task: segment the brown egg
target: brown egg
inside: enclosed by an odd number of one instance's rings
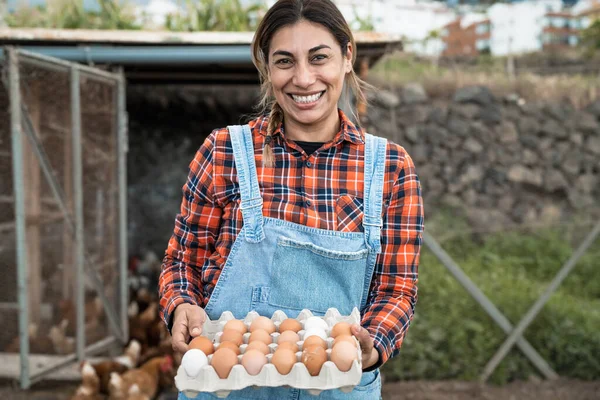
[[[262,368],[267,362],[267,358],[265,354],[258,350],[252,349],[245,352],[242,358],[241,362],[244,367],[250,376],[254,376],[259,374]]]
[[[327,342],[320,337],[318,336],[309,336],[309,337],[305,339],[302,347],[304,348],[309,347],[313,345],[318,345],[324,349],[325,351],[327,348]]]
[[[284,331],[279,335],[277,343],[280,344],[284,342],[291,342],[295,343],[299,341],[300,340],[299,336],[296,332],[292,331]]]
[[[338,336],[334,339],[332,347],[335,347],[336,344],[342,342],[346,342],[350,343],[356,348],[358,347],[357,343],[354,337],[349,335],[343,334]]]
[[[331,352],[331,360],[337,367],[340,371],[345,372],[350,371],[353,361],[357,359],[357,349],[350,343],[346,341],[343,341],[334,346]]]
[[[270,334],[275,332],[276,328],[275,325],[272,320],[264,316],[259,316],[253,320],[250,326],[250,332],[254,332],[256,330],[261,329],[266,331]]]
[[[246,352],[253,349],[261,351],[263,354],[267,355],[271,353],[269,346],[263,342],[259,340],[256,340],[251,343],[249,343],[245,350]]]
[[[278,348],[273,355],[271,362],[275,367],[280,374],[285,375],[289,374],[297,360],[295,353],[291,350],[286,348]]]
[[[214,345],[211,340],[204,336],[198,336],[191,341],[188,346],[189,349],[197,349],[201,350],[207,356],[214,353]]]
[[[295,319],[291,318],[289,318],[285,320],[279,325],[279,332],[282,332],[290,330],[295,332],[298,333],[302,328],[302,326],[300,322]]]
[[[272,343],[272,337],[267,331],[260,329],[252,332],[249,337],[248,343],[252,343],[253,341],[258,340],[268,345]]]
[[[242,344],[243,342],[243,334],[236,330],[225,330],[220,337],[219,341],[222,342],[232,342],[238,346]]]
[[[317,376],[321,370],[322,366],[327,360],[327,355],[325,351],[320,345],[314,345],[303,349],[301,359],[302,362],[306,367],[308,371],[311,376]]]
[[[238,360],[237,356],[233,350],[226,348],[221,349],[217,349],[213,355],[211,361],[211,365],[215,370],[218,376],[222,379],[226,379],[229,375],[233,366],[237,364]]]
[[[231,330],[236,330],[240,332],[241,334],[245,334],[248,331],[246,326],[243,321],[234,319],[232,319],[226,323],[223,329],[223,331],[233,329]]]
[[[293,351],[294,353],[298,352],[299,349],[297,344],[293,342],[282,342],[284,343],[280,343],[277,345],[277,349],[289,349]]]
[[[351,328],[350,330],[351,325],[349,323],[345,322],[339,322],[333,326],[330,336],[333,338],[335,338],[338,336],[343,334],[348,335],[352,335]]]
[[[232,350],[237,354],[235,355],[239,355],[241,351],[240,350],[239,346],[238,346],[234,343],[230,341],[224,341],[226,342],[221,342],[218,347],[218,349],[225,348],[227,348]]]

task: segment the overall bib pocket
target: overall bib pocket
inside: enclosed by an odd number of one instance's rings
[[[363,289],[364,278],[367,265],[368,249],[364,249],[352,252],[347,252],[332,250],[317,246],[309,242],[301,242],[285,237],[279,237],[271,266],[271,290],[269,304],[278,307],[290,309],[301,310],[305,308],[318,313],[325,313],[328,308],[335,307],[342,312],[360,306]]]

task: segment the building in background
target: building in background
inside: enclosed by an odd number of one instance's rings
[[[460,57],[464,56],[471,57],[483,54],[490,54],[490,48],[491,22],[485,14],[475,14],[473,13],[460,17],[443,27],[441,31],[441,36],[443,44],[442,56],[449,57]]]
[[[549,12],[544,15],[541,39],[543,50],[559,50],[578,45],[580,31],[579,20],[578,15],[573,15],[570,11],[564,11],[560,12]]]

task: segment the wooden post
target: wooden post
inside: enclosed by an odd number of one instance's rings
[[[367,115],[367,104],[357,99],[357,107],[358,117],[361,125],[365,126]],[[366,80],[368,74],[369,68],[369,60],[366,56],[360,59],[359,70],[359,76],[361,80]]]
[[[25,135],[23,139],[24,157],[24,182],[26,221],[27,252],[28,256],[27,275],[29,291],[29,309],[30,323],[40,324],[40,312],[42,300],[41,285],[41,232],[40,228],[41,212],[41,175],[40,164],[34,152],[30,140]],[[26,102],[35,131],[39,133],[41,115],[39,97],[39,86],[37,82],[30,81],[30,97],[22,100]]]

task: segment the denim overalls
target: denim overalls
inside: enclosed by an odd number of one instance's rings
[[[225,311],[231,311],[236,318],[243,319],[251,309],[269,318],[277,310],[282,310],[290,317],[296,317],[302,309],[309,309],[316,315],[322,315],[331,307],[337,308],[342,315],[349,315],[354,307],[362,309],[366,302],[377,255],[381,250],[380,238],[384,174],[386,155],[386,140],[367,134],[365,150],[364,214],[363,219],[364,232],[342,232],[319,229],[271,218],[263,217],[261,197],[255,162],[252,136],[249,126],[229,126],[240,190],[243,227],[235,241],[205,310],[211,320],[216,320]],[[324,391],[318,396],[310,395],[307,391],[286,387],[250,387],[230,393],[227,399],[315,399],[354,399],[358,400],[381,399],[381,382],[379,370],[363,373],[360,384],[350,393],[333,390]],[[201,393],[194,399],[215,399],[215,394]],[[189,399],[180,393],[179,400]]]

